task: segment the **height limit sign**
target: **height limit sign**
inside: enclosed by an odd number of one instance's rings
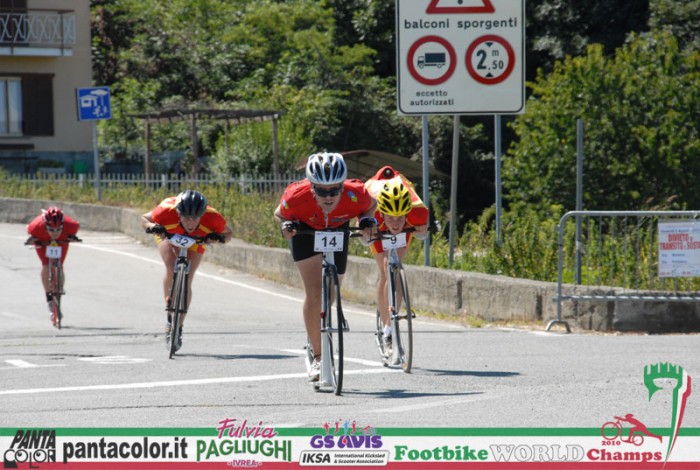
[[[440,114],[516,114],[524,112],[525,106],[525,35],[524,0],[397,0],[398,112],[405,115]]]

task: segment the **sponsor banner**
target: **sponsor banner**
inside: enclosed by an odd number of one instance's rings
[[[648,431],[662,439],[648,436],[628,442],[629,428],[614,436],[605,436],[609,429],[590,429],[408,429],[390,428],[374,430],[374,434],[325,434],[324,429],[275,429],[275,436],[268,438],[234,437],[211,435],[208,429],[190,430],[158,430],[173,435],[114,435],[115,431],[124,434],[138,434],[139,430],[91,429],[73,429],[68,436],[64,430],[1,430],[0,449],[4,458],[4,468],[79,469],[121,468],[125,469],[144,468],[277,468],[324,467],[445,469],[470,463],[476,468],[510,469],[519,468],[578,469],[607,468],[698,470],[700,463],[700,428],[684,428],[676,439],[672,456],[666,461],[667,438],[671,429]]]
[[[668,363],[645,365],[642,381],[651,402],[664,387],[671,390],[671,408],[667,428],[647,428],[645,417],[629,412],[612,415],[593,428],[378,428],[375,423],[364,423],[352,418],[325,421],[312,428],[278,428],[261,420],[227,417],[207,428],[180,429],[58,428],[0,428],[0,453],[3,457],[3,469],[169,469],[247,468],[282,469],[318,467],[333,468],[452,469],[468,467],[475,469],[616,470],[700,470],[700,428],[684,426],[682,422],[692,394],[692,377],[680,366]]]

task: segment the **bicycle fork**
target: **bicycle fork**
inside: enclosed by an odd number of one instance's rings
[[[397,326],[399,320],[399,316],[397,288],[397,277],[398,271],[392,266],[389,271],[389,311],[391,332],[392,344],[392,349],[390,359],[390,364],[395,364],[400,363],[400,358],[401,340]]]
[[[321,348],[322,352],[321,361],[321,367],[319,380],[320,384],[328,386],[332,385],[333,379],[333,370],[332,366],[333,356],[333,349],[329,333],[332,332],[332,328],[328,324],[327,316],[331,313],[327,310],[321,313],[322,319],[322,326],[321,330],[322,334],[321,341]]]

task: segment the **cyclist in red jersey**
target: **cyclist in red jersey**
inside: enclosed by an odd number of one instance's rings
[[[164,233],[186,235],[198,237],[205,237],[210,234],[216,233],[224,235],[224,244],[232,239],[232,231],[225,219],[218,211],[207,204],[207,200],[201,193],[191,190],[186,190],[176,196],[172,196],[165,199],[153,210],[142,215],[141,222],[143,228],[156,234],[155,239],[165,267],[165,274],[163,280],[163,290],[166,306],[174,274],[173,270],[178,254],[178,250],[165,240]],[[188,249],[188,259],[190,263],[188,282],[188,309],[192,299],[192,281],[206,249],[203,244],[196,244]],[[171,326],[171,320],[168,315],[165,331],[167,341]],[[184,323],[185,314],[181,318],[181,324]],[[177,342],[181,346],[181,337]]]
[[[377,211],[375,215],[378,221],[380,231],[387,231],[395,236],[411,226],[416,231],[412,233],[406,233],[406,246],[397,248],[397,255],[402,261],[408,249],[413,235],[420,240],[426,239],[428,235],[429,211],[418,196],[411,182],[397,171],[389,166],[385,166],[366,182],[367,189],[378,201]],[[371,250],[379,269],[379,279],[377,287],[377,303],[384,329],[384,335],[383,339],[385,348],[390,350],[392,345],[390,319],[388,308],[387,285],[387,278],[386,274],[388,257],[383,248],[382,241],[377,241],[372,244]]]
[[[53,300],[49,284],[49,261],[46,255],[46,247],[43,243],[54,241],[65,242],[75,237],[79,229],[80,225],[77,221],[65,215],[59,207],[49,207],[36,217],[28,224],[27,229],[29,236],[27,243],[42,243],[36,246],[36,251],[42,263],[41,276],[41,280],[46,296],[49,311],[53,316]],[[61,264],[63,264],[67,255],[69,243],[61,243]],[[65,282],[65,271],[64,273],[63,282]]]
[[[303,312],[306,331],[314,353],[314,358],[309,375],[309,381],[318,381],[320,372],[320,354],[316,353],[321,350],[321,318],[319,314],[322,308],[321,276],[322,258],[320,253],[313,252],[314,236],[309,234],[297,234],[297,230],[306,229],[320,230],[334,228],[347,227],[352,219],[360,218],[359,226],[364,229],[364,234],[368,239],[376,222],[373,216],[376,208],[376,201],[367,191],[363,183],[356,179],[347,180],[347,167],[341,154],[324,152],[311,155],[308,159],[306,167],[307,178],[289,185],[282,196],[279,205],[274,212],[274,219],[281,224],[282,235],[289,243],[292,256],[301,275],[305,293]],[[348,253],[349,236],[346,232],[342,252],[335,253],[335,262],[340,282],[346,269]]]

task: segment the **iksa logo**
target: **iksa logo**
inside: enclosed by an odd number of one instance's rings
[[[383,445],[381,436],[376,434],[376,429],[369,425],[359,429],[355,420],[336,420],[333,426],[327,421],[323,427],[325,435],[318,434],[311,437],[310,444],[315,449],[379,449]]]
[[[4,452],[3,456],[4,460],[4,468],[17,469],[19,464],[29,463],[29,468],[38,468],[40,463],[52,463],[56,461],[56,430],[17,430],[11,444],[10,448]]]
[[[623,416],[614,416],[614,421],[608,421],[601,426],[602,443],[603,449],[590,449],[587,454],[589,459],[597,461],[668,461],[679,433],[688,398],[691,393],[692,378],[679,366],[667,363],[661,363],[652,365],[647,365],[644,370],[644,383],[649,393],[649,401],[654,394],[663,388],[657,384],[656,380],[663,379],[676,381],[672,393],[671,431],[666,449],[666,457],[659,451],[652,452],[630,449],[629,445],[636,447],[643,446],[645,439],[657,440],[663,445],[663,437],[651,432],[646,425],[631,413],[627,413]],[[628,445],[624,450],[617,447],[624,444]]]

